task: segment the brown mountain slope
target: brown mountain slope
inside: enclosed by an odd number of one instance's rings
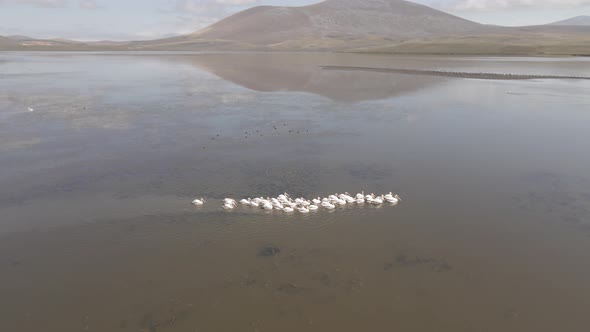
[[[564,20],[552,23],[549,25],[560,26],[590,26],[590,16],[584,15],[580,16],[579,16]]]
[[[317,4],[300,7],[259,6],[237,13],[193,34],[157,40],[144,41],[89,43],[52,40],[33,40],[17,43],[13,40],[0,39],[0,50],[22,49],[31,50],[85,50],[192,51],[321,51],[446,54],[533,55],[590,55],[590,26],[549,25],[514,28],[484,25],[457,17],[425,6],[402,0],[327,0]]]
[[[463,19],[425,6],[402,0],[328,0],[318,4],[301,7],[285,7],[263,6],[251,8],[222,20],[192,35],[193,38],[213,40],[229,40],[255,44],[271,44],[294,40],[322,38],[353,39],[372,37],[382,37],[394,40],[409,38],[429,37],[476,33],[497,29]]]

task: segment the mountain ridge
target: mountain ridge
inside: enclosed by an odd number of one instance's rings
[[[490,55],[590,55],[590,26],[554,24],[518,27],[506,27],[480,24],[422,5],[403,0],[327,0],[316,4],[297,7],[273,6],[259,6],[250,8],[225,18],[205,28],[188,35],[145,41],[111,42],[80,42],[54,39],[48,40],[32,39],[19,41],[0,36],[0,50],[71,51],[287,51],[392,53]]]
[[[551,23],[548,25],[559,26],[590,26],[590,16],[586,15],[581,15],[579,16],[578,16],[563,20]]]
[[[472,33],[494,28],[477,23],[422,5],[402,0],[327,0],[320,3],[298,7],[272,6],[259,6],[248,9],[223,19],[212,25],[195,33],[191,36],[205,39],[234,40],[256,44],[272,44],[294,39],[331,37],[344,38],[375,36],[385,36],[389,38],[413,38]],[[265,31],[266,26],[272,26],[272,31]]]

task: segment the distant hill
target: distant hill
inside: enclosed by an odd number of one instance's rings
[[[590,26],[590,16],[583,15],[585,16],[579,16],[564,20],[552,23],[549,25],[560,26]]]
[[[306,40],[324,38],[342,39],[377,38],[387,38],[395,40],[413,38],[452,35],[481,32],[492,28],[470,21],[418,4],[401,0],[328,0],[317,4],[300,7],[259,6],[246,10],[224,19],[192,35],[193,38],[213,40],[229,40],[255,44],[266,44],[283,43],[295,40]]]
[[[16,41],[10,38],[6,37],[0,36],[0,49],[10,49],[18,47],[19,45],[18,41]]]
[[[524,27],[503,27],[480,24],[422,5],[402,0],[327,0],[316,4],[298,7],[260,6],[251,8],[228,17],[206,28],[189,35],[146,41],[112,42],[78,42],[66,40],[13,39],[7,38],[0,39],[0,50],[31,50],[82,51],[87,50],[146,51],[325,51],[387,53],[450,54],[525,55],[590,55],[590,27],[583,24],[589,17],[580,17],[548,25]]]
[[[23,41],[35,39],[27,36],[17,35],[13,35],[11,36],[7,36],[6,38],[16,41]]]

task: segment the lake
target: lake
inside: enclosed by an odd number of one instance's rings
[[[0,330],[7,331],[254,331],[587,331],[590,324],[590,200],[590,80],[558,77],[590,77],[590,58],[441,57],[311,53],[7,53],[0,53]],[[242,207],[229,211],[221,210],[221,199],[278,195],[284,192],[309,198],[343,192],[398,193],[404,201],[396,206],[350,206],[303,215]],[[499,75],[465,78],[460,73],[539,75],[554,78],[506,79]],[[199,196],[208,201],[201,209],[190,202]]]

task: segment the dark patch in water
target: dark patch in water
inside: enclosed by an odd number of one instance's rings
[[[159,314],[151,312],[144,315],[140,320],[138,324],[142,332],[143,331],[155,332],[167,329],[173,326],[179,322],[186,320],[189,316],[188,312],[183,310],[179,311],[172,309],[167,312]]]
[[[513,198],[514,204],[518,206],[523,210],[532,213],[541,213],[544,217],[548,217],[554,220],[561,221],[575,227],[582,232],[588,232],[590,228],[590,190],[590,181],[585,178],[540,171],[538,172],[531,172],[521,176],[524,184],[528,191],[524,193],[515,195]]]
[[[281,249],[275,246],[268,246],[261,248],[258,252],[258,257],[272,257],[279,254],[281,251]]]
[[[386,263],[384,267],[384,271],[388,271],[399,268],[407,268],[419,266],[429,266],[433,272],[443,272],[453,270],[452,266],[445,261],[427,257],[412,256],[408,256],[405,254],[401,254],[397,256],[394,262]]]
[[[294,283],[289,282],[291,283],[285,283],[276,288],[276,291],[282,294],[290,295],[294,295],[299,294],[304,291],[306,290],[306,289]]]
[[[324,286],[328,287],[332,285],[333,281],[331,276],[328,273],[324,272],[325,273],[321,273],[318,275],[313,277],[312,279],[317,281]]]

